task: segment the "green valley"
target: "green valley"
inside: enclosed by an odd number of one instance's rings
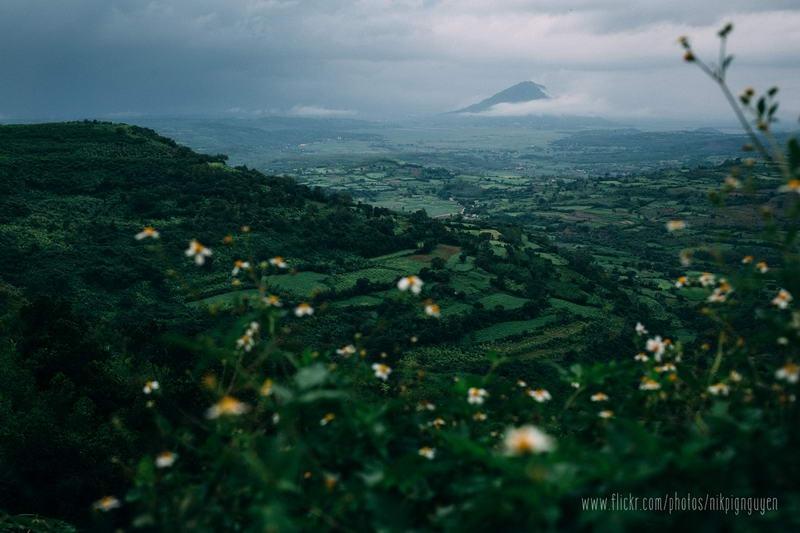
[[[69,3],[7,2],[0,7],[0,42],[7,44],[0,107],[0,532],[265,532],[768,531],[800,531],[797,448],[800,444],[800,146],[794,120],[798,103],[775,87],[734,89],[727,74],[734,63],[738,80],[774,77],[793,88],[800,10],[783,5],[632,6],[630,2],[471,2],[117,1],[81,0]],[[744,37],[730,54],[728,13],[742,19]],[[668,40],[682,56],[683,71],[665,60]],[[708,33],[696,49],[685,28]],[[719,55],[706,59],[713,38]]]

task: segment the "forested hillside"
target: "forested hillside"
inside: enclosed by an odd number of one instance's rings
[[[430,219],[423,213],[401,215],[309,189],[287,178],[268,177],[247,168],[226,166],[224,156],[201,155],[143,128],[105,123],[85,122],[0,127],[0,278],[4,312],[2,318],[3,400],[0,404],[0,462],[5,473],[0,484],[0,501],[11,512],[34,512],[48,507],[50,515],[83,520],[89,494],[116,491],[125,476],[123,464],[154,431],[145,421],[148,405],[141,397],[141,385],[153,374],[176,393],[174,409],[191,409],[199,400],[186,374],[196,363],[186,340],[205,333],[217,319],[233,325],[244,302],[257,298],[261,280],[286,306],[307,302],[319,312],[294,326],[284,345],[325,350],[349,343],[356,334],[367,351],[384,354],[394,364],[429,372],[428,396],[434,399],[456,371],[482,374],[491,366],[487,352],[502,354],[510,362],[499,371],[511,382],[521,375],[554,381],[552,362],[604,357],[630,345],[621,329],[633,323],[626,296],[614,293],[603,273],[580,256],[559,252],[544,235],[525,235],[512,227]],[[436,321],[393,293],[398,278],[417,274],[427,282],[426,294],[437,300]],[[196,268],[183,252],[193,239],[214,252]],[[135,239],[144,227],[156,228],[161,239]],[[247,275],[230,276],[237,261],[252,263]]]

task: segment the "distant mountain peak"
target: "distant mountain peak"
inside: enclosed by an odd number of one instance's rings
[[[545,87],[532,81],[524,81],[498,92],[490,97],[470,106],[451,112],[454,113],[480,113],[488,110],[497,104],[508,103],[517,103],[550,98],[545,91]]]

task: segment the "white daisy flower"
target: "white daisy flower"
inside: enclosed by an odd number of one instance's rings
[[[485,389],[481,388],[472,387],[468,389],[468,395],[467,399],[468,403],[475,405],[480,405],[484,403],[485,399],[488,395],[488,393]]]
[[[200,266],[204,264],[207,257],[212,255],[212,250],[206,247],[193,238],[190,242],[188,247],[185,251],[185,255],[188,257],[193,257],[196,264]]]
[[[250,263],[246,261],[237,260],[234,262],[234,266],[232,270],[232,275],[237,276],[241,270],[248,270],[250,267]]]
[[[534,390],[530,390],[526,393],[536,401],[536,402],[541,403],[548,401],[552,399],[551,394],[545,389],[536,389]]]
[[[716,278],[714,274],[708,272],[704,272],[699,276],[698,280],[703,287],[708,287],[713,286],[716,282]]]
[[[661,387],[660,383],[652,379],[647,377],[643,377],[640,384],[639,389],[642,390],[651,391],[660,389]]]
[[[122,505],[119,499],[113,496],[105,496],[93,504],[93,508],[100,511],[105,512],[118,508]]]
[[[666,229],[670,232],[674,232],[684,230],[687,226],[686,222],[682,220],[671,220],[666,223]]]
[[[143,387],[143,392],[148,395],[159,389],[160,385],[158,381],[154,380],[146,381]]]
[[[435,458],[436,452],[435,448],[424,446],[426,447],[422,447],[418,450],[418,454],[423,457],[427,459],[432,460]]]
[[[256,335],[260,329],[260,325],[256,322],[251,322],[246,329],[244,334],[236,341],[237,348],[242,349],[247,352],[251,351],[254,346],[256,341],[255,338]]]
[[[410,290],[414,294],[420,294],[422,287],[424,283],[418,276],[414,275],[409,275],[411,276],[406,276],[400,279],[397,284],[397,288],[402,291],[406,291]]]
[[[163,451],[157,455],[156,460],[156,466],[159,468],[167,468],[172,466],[175,462],[177,458],[177,454],[173,452],[169,451]]]
[[[785,381],[793,384],[797,383],[800,376],[800,366],[791,362],[789,362],[775,372],[776,379]]]
[[[348,357],[356,353],[357,350],[355,346],[351,344],[350,344],[336,350],[337,354],[344,357]]]
[[[237,416],[248,412],[250,408],[248,405],[231,396],[226,395],[220,399],[217,403],[210,407],[206,412],[206,417],[209,419],[215,419],[221,416]]]
[[[710,385],[707,389],[709,393],[715,396],[721,395],[726,396],[729,394],[730,390],[729,386],[724,383],[720,382],[715,384]]]
[[[555,448],[555,441],[548,435],[536,427],[531,425],[528,425],[517,428],[509,428],[506,432],[504,438],[504,448],[509,455],[516,455],[535,454],[549,452]]]
[[[274,256],[276,257],[271,258],[268,260],[269,264],[280,269],[284,269],[288,268],[288,266],[283,257],[279,256]]]
[[[428,401],[425,400],[418,403],[417,408],[418,411],[432,411],[436,409],[436,405]]]
[[[723,303],[727,300],[727,296],[733,291],[727,283],[714,289],[711,295],[706,299],[710,303]]]
[[[732,189],[740,189],[742,185],[740,180],[732,176],[727,176],[724,181],[724,184],[728,187]]]
[[[446,423],[444,419],[440,417],[438,417],[431,422],[430,421],[428,425],[434,427],[438,429],[446,425]]]
[[[274,295],[268,295],[263,298],[262,301],[265,305],[272,307],[282,307],[283,304],[278,296]]]
[[[787,308],[789,304],[793,299],[793,295],[784,289],[780,289],[777,295],[772,299],[771,303],[775,306],[782,310]]]
[[[440,306],[434,303],[429,303],[425,305],[425,312],[427,316],[430,316],[435,318],[439,318],[441,313]]]
[[[142,240],[148,238],[157,239],[160,237],[160,233],[152,226],[146,226],[140,232],[135,235],[135,240]]]
[[[314,308],[310,304],[306,303],[301,303],[295,308],[294,313],[297,317],[310,316],[314,314]]]
[[[654,367],[654,371],[658,373],[674,372],[678,371],[675,365],[671,363],[666,363],[666,364],[659,366]]]
[[[391,374],[392,370],[389,366],[381,363],[374,363],[371,367],[374,372],[375,377],[387,381],[390,374]]]
[[[237,348],[242,349],[247,352],[251,351],[255,345],[255,341],[252,334],[247,332],[243,335],[237,339],[236,344]]]
[[[663,341],[661,336],[656,336],[651,338],[646,341],[646,350],[652,353],[657,361],[660,361],[662,355],[663,355],[666,348],[666,343]]]

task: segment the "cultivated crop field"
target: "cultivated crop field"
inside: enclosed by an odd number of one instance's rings
[[[759,191],[771,186],[773,179],[754,167],[741,190],[725,191],[723,184],[730,165],[712,153],[723,145],[726,154],[740,138],[735,136],[721,137],[710,132],[688,133],[695,147],[682,155],[665,147],[681,144],[668,135],[626,133],[617,134],[532,135],[527,147],[515,143],[507,152],[495,151],[494,162],[474,163],[465,171],[461,157],[453,151],[457,143],[471,143],[469,135],[424,148],[437,155],[436,164],[417,156],[412,163],[393,157],[365,159],[356,165],[332,162],[296,168],[290,174],[309,185],[346,194],[362,202],[403,212],[422,211],[485,240],[491,254],[502,259],[529,250],[548,263],[554,275],[548,282],[549,303],[532,318],[483,326],[469,337],[474,342],[513,336],[541,336],[536,326],[558,310],[587,321],[604,317],[603,301],[585,287],[587,280],[575,272],[575,260],[600,268],[619,293],[631,298],[640,310],[680,332],[685,332],[685,309],[708,296],[698,288],[677,289],[674,282],[683,273],[678,260],[681,255],[692,255],[695,275],[712,269],[734,243],[751,242],[753,254],[769,257],[772,252],[761,231],[761,217],[756,207],[765,199]],[[486,310],[520,310],[526,305],[525,293],[509,281],[500,290],[492,284],[492,276],[476,265],[474,255],[447,257],[448,284],[460,300],[443,299],[443,315],[463,314],[475,304]],[[410,267],[385,263],[372,270],[347,274],[344,279],[328,280],[328,286],[340,289],[352,286],[359,276],[377,283],[390,283],[392,275]],[[578,164],[582,153],[597,155],[608,147],[616,155],[586,174]],[[724,216],[709,208],[709,197],[722,189],[726,194]],[[679,239],[665,230],[664,223],[673,218],[688,222]],[[393,137],[410,142],[415,134],[421,151],[425,135],[416,129]],[[660,162],[645,163],[644,153],[655,145]],[[560,165],[550,166],[542,161],[560,154]],[[523,155],[527,149],[545,159],[526,159]],[[705,243],[714,241],[714,249],[705,248]],[[518,162],[537,161],[533,167]],[[446,303],[457,307],[448,312]],[[690,155],[692,164],[681,158]],[[610,148],[609,138],[618,144]]]

